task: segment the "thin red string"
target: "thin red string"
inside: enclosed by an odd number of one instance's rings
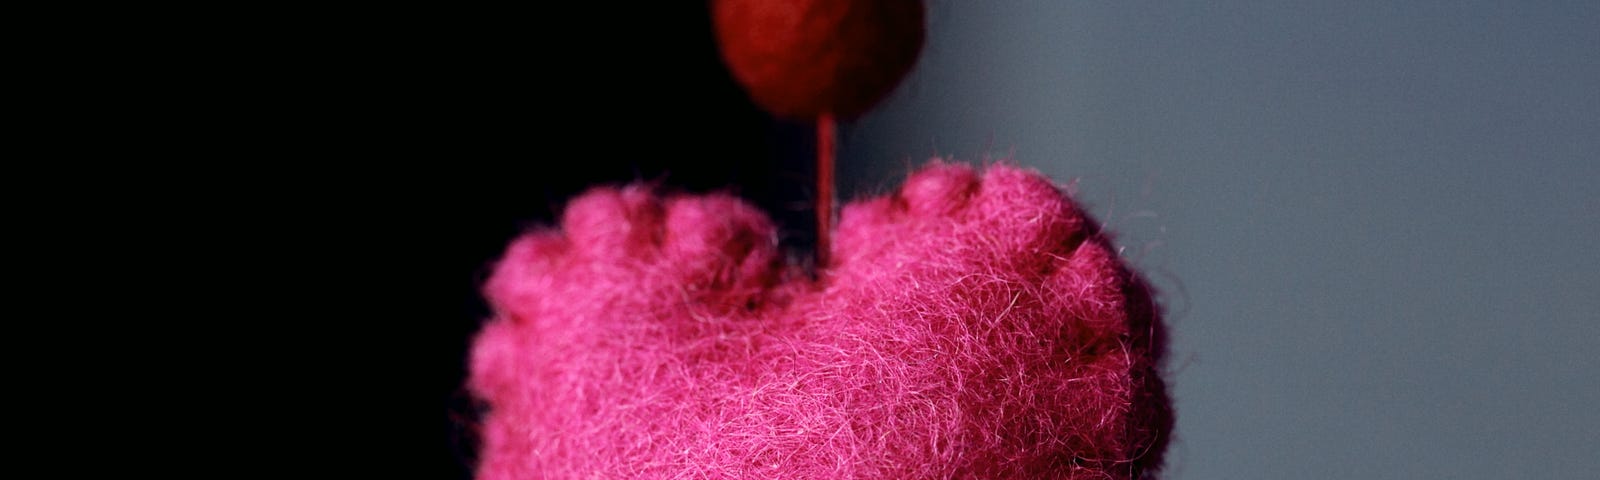
[[[821,268],[827,266],[830,249],[830,230],[832,219],[833,181],[835,154],[835,120],[831,114],[824,114],[818,118],[817,129],[817,160],[816,231],[817,235],[816,250],[817,267]]]

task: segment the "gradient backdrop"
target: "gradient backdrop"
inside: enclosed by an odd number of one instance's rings
[[[915,72],[879,111],[843,129],[841,192],[886,192],[914,165],[937,153],[970,160],[1009,157],[1074,185],[1081,199],[1120,236],[1126,254],[1164,290],[1172,327],[1171,375],[1179,418],[1168,479],[1361,478],[1593,478],[1600,469],[1600,130],[1600,1],[1500,1],[1216,1],[1198,2],[1125,1],[930,2],[928,45]]]

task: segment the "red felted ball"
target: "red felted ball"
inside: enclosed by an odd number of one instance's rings
[[[714,0],[712,6],[716,32],[723,57],[732,73],[758,104],[775,115],[810,120],[826,113],[849,118],[861,114],[886,95],[913,66],[924,40],[924,12],[921,0]]]

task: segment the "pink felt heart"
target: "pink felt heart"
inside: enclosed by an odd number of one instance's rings
[[[935,162],[911,177],[897,195],[847,204],[835,234],[831,265],[814,281],[780,259],[774,227],[761,212],[727,195],[657,197],[646,186],[595,189],[571,202],[559,230],[531,232],[511,244],[485,289],[499,313],[475,339],[470,387],[487,402],[480,479],[852,479],[989,479],[1142,478],[1158,468],[1173,419],[1158,369],[1162,328],[1147,290],[1122,264],[1096,226],[1044,176],[1000,164],[979,173],[968,167]]]

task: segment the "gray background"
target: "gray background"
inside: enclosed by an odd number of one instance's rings
[[[1011,157],[1074,186],[1081,201],[1115,231],[1125,254],[1163,290],[1173,334],[1170,369],[1179,419],[1167,477],[1180,479],[1353,478],[1595,478],[1600,468],[1600,292],[1600,127],[1600,2],[1425,1],[961,2],[935,0],[930,4],[928,45],[915,72],[878,111],[842,129],[842,192],[887,192],[911,168],[937,153],[968,160]]]

